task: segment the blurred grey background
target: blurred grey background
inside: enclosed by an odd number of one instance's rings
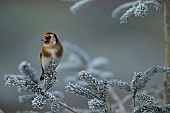
[[[74,16],[69,9],[74,3],[72,2],[63,2],[59,0],[13,0],[1,0],[0,3],[0,72],[0,109],[4,110],[7,113],[13,113],[17,110],[28,110],[32,108],[28,105],[23,105],[18,103],[18,96],[17,89],[13,87],[6,87],[3,79],[5,74],[20,74],[18,70],[18,65],[21,61],[26,60],[31,63],[34,68],[38,70],[38,74],[40,74],[39,53],[42,42],[40,40],[45,32],[51,31],[57,33],[60,40],[70,42],[85,50],[89,55],[92,58],[99,56],[104,56],[108,57],[110,61],[110,65],[108,66],[108,70],[114,72],[115,78],[130,82],[134,72],[139,72],[144,71],[151,66],[160,65],[164,65],[163,24],[163,11],[156,11],[152,9],[149,11],[149,15],[144,18],[131,18],[127,24],[120,24],[118,19],[111,19],[111,13],[115,7],[127,0],[97,0],[83,6]],[[68,103],[70,106],[83,108],[87,101],[85,100],[78,100],[77,96],[67,93],[65,96],[64,102]],[[162,76],[157,76],[150,82],[154,84],[159,82],[161,85]],[[58,87],[65,93],[64,85],[60,84]],[[50,110],[47,106],[46,111]]]

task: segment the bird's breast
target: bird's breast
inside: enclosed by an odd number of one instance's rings
[[[42,66],[44,69],[45,71],[47,69],[52,58],[56,60],[57,62],[57,66],[60,61],[60,58],[57,58],[56,55],[58,51],[57,49],[47,49],[44,51],[50,55],[48,56],[43,56],[42,59]]]
[[[56,46],[58,45],[54,46],[50,47],[52,46],[48,47],[50,46],[43,46],[42,49],[42,57],[48,58],[61,59],[63,52],[63,47],[61,46]]]
[[[52,56],[50,57],[56,59],[56,53],[59,51],[56,49],[47,49],[47,52]]]

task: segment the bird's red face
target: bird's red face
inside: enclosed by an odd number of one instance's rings
[[[46,33],[45,35],[44,33],[44,38],[40,41],[44,41],[45,44],[49,44],[51,41],[51,34]]]

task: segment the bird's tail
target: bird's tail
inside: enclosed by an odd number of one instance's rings
[[[45,79],[44,77],[44,73],[42,73],[40,78],[40,82],[41,81]]]

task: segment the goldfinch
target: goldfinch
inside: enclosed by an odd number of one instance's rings
[[[44,43],[41,48],[40,57],[40,62],[42,70],[42,74],[40,78],[40,81],[44,79],[44,74],[45,74],[50,62],[52,58],[56,60],[57,61],[57,65],[58,65],[62,57],[63,53],[63,47],[59,40],[58,39],[56,34],[50,32],[46,32],[48,33],[44,34],[44,38],[40,41],[43,41]]]

